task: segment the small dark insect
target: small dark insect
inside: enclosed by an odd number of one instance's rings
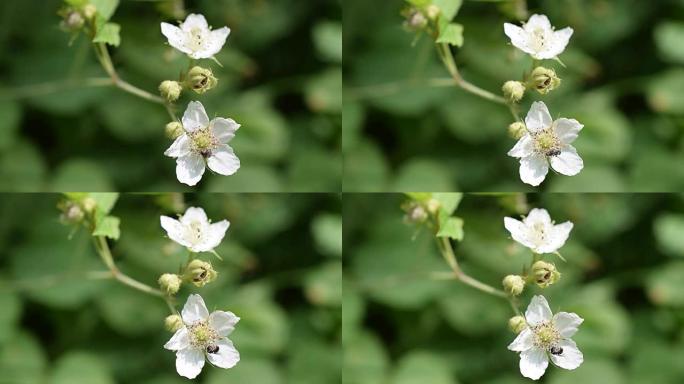
[[[207,272],[205,269],[200,275],[192,280],[198,282],[203,280],[207,276]]]
[[[205,158],[210,156],[211,155],[211,151],[209,150],[204,150],[200,151],[200,153],[204,158],[205,156]]]
[[[217,353],[219,350],[219,346],[215,345],[208,345],[206,349],[207,352],[213,354]]]
[[[563,348],[558,346],[552,346],[549,351],[551,354],[556,355],[561,355],[563,352]]]
[[[559,149],[555,149],[555,148],[546,152],[546,156],[553,157],[551,156],[556,156],[560,155],[561,151]]]

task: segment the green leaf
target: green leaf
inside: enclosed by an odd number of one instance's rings
[[[213,369],[208,372],[205,382],[207,384],[244,383],[275,384],[283,384],[283,375],[279,370],[278,366],[272,360],[261,358],[242,359],[235,367],[228,370],[217,369]]]
[[[29,333],[20,332],[15,334],[13,338],[0,349],[0,372],[2,372],[2,377],[1,382],[6,383],[37,384],[45,384],[44,378],[47,365],[47,358],[44,352],[41,348],[41,344]]]
[[[458,217],[448,216],[444,210],[440,210],[439,218],[440,224],[440,228],[436,236],[439,237],[448,237],[458,241],[462,241],[464,236],[463,225],[464,224],[463,219]]]
[[[97,43],[99,42],[108,44],[114,46],[119,46],[120,42],[120,25],[115,23],[108,22],[98,29],[97,32],[94,38],[93,37],[93,42]]]
[[[680,257],[684,257],[684,215],[678,214],[666,214],[658,217],[655,221],[654,226],[655,236],[659,246],[664,252],[670,255]]]
[[[436,384],[455,384],[450,368],[445,359],[441,356],[434,353],[419,351],[415,351],[401,358],[399,362],[396,370],[390,382],[392,384],[421,384],[425,383]]]
[[[104,236],[114,240],[118,240],[120,236],[120,227],[119,229],[120,220],[118,217],[112,216],[106,216],[101,220],[99,220],[94,231],[93,232],[93,236]]]
[[[0,315],[0,348],[6,341],[12,337],[15,331],[15,327],[20,317],[22,310],[22,303],[18,296],[13,292],[8,290],[6,291],[0,290]],[[0,284],[3,282],[0,279]]]
[[[680,69],[674,69],[659,75],[649,86],[647,92],[647,98],[650,105],[655,111],[660,112],[678,114],[684,114],[684,99],[681,95],[681,90],[684,89],[684,70]]]
[[[654,38],[661,55],[665,60],[677,63],[684,63],[684,46],[681,41],[684,41],[684,22],[674,22],[661,22],[656,28]]]
[[[646,285],[648,295],[653,302],[660,305],[680,306],[684,306],[684,291],[682,288],[682,283],[684,280],[684,262],[671,262],[651,272],[647,280]]]
[[[58,168],[54,171],[55,174],[51,184],[50,191],[80,190],[97,191],[108,191],[115,190],[107,174],[106,170],[97,163],[89,160],[73,159],[60,164]]]
[[[0,128],[0,151],[8,150],[17,140],[17,134],[21,117],[21,111],[20,104],[10,100],[0,102]]]
[[[342,299],[342,262],[335,261],[323,265],[307,275],[304,282],[305,288],[305,293],[310,302],[316,305],[340,307]]]
[[[440,208],[450,215],[456,210],[460,203],[463,197],[463,193],[457,192],[440,192],[432,194],[432,198],[440,202]]]
[[[317,248],[320,252],[333,257],[342,257],[342,219],[340,215],[330,214],[321,214],[312,220],[311,228]]]
[[[107,364],[100,358],[93,354],[82,352],[70,352],[63,356],[56,362],[54,371],[48,384],[69,384],[79,382],[94,384],[114,384],[115,382],[110,373]]]
[[[419,7],[423,7],[431,4],[432,2],[432,0],[406,0],[408,3],[414,6]]]
[[[118,199],[119,195],[120,194],[111,192],[103,193],[95,192],[97,193],[89,193],[87,196],[95,200],[96,204],[96,208],[100,214],[105,215],[109,214]]]
[[[333,22],[320,22],[313,27],[313,41],[320,55],[326,60],[334,62],[342,62],[342,27],[341,23]]]
[[[458,13],[462,5],[463,0],[433,0],[433,4],[440,8],[441,12],[440,21],[444,20],[449,23]]]
[[[456,23],[450,23],[442,25],[440,22],[439,35],[436,41],[438,43],[445,43],[459,47],[463,45],[464,41],[463,34],[463,25]]]
[[[386,383],[385,378],[389,364],[389,358],[380,341],[375,334],[368,332],[356,334],[351,340],[345,340],[345,345],[343,355],[343,374],[342,384],[381,384]]]
[[[111,18],[119,4],[119,0],[90,0],[90,3],[95,6],[98,14],[106,21],[107,21]]]

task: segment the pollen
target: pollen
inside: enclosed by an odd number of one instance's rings
[[[534,140],[535,150],[537,153],[546,155],[547,156],[554,156],[559,154],[561,145],[560,141],[551,127],[537,133],[533,135]]]
[[[535,336],[535,346],[542,349],[546,350],[557,344],[561,339],[560,333],[556,329],[550,322],[546,322],[533,327],[532,326],[532,330]]]
[[[192,142],[193,150],[197,153],[202,153],[209,152],[215,148],[218,144],[218,140],[214,136],[209,128],[210,127],[206,127],[191,133],[190,136]]]
[[[190,343],[193,348],[197,348],[204,349],[208,346],[213,345],[219,338],[219,336],[215,330],[209,326],[208,322],[205,320],[196,323],[188,327],[189,334],[190,338]]]

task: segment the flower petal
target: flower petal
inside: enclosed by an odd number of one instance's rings
[[[237,124],[233,119],[227,118],[214,118],[210,124],[212,128],[212,133],[220,143],[227,143],[232,140],[235,135],[236,131],[240,128],[240,124]]]
[[[541,29],[544,31],[548,31],[552,30],[551,24],[547,16],[538,14],[532,14],[529,19],[524,25],[524,29],[529,33],[533,32],[537,29]]]
[[[176,139],[172,144],[164,153],[165,156],[176,158],[185,156],[189,154],[190,150],[190,141],[189,137],[185,134],[183,134]]]
[[[160,220],[162,228],[166,231],[169,238],[174,241],[186,247],[190,245],[185,238],[185,229],[183,225],[179,221],[167,216],[160,216]]]
[[[513,148],[508,152],[508,156],[519,158],[527,157],[533,154],[534,150],[534,141],[529,134],[525,134],[524,136],[520,138]]]
[[[207,160],[207,164],[211,170],[222,175],[231,175],[238,171],[240,167],[240,160],[234,153],[232,148],[227,145],[221,145],[213,151],[211,156]]]
[[[539,295],[535,295],[532,299],[525,313],[525,318],[527,322],[530,326],[534,326],[544,322],[550,321],[552,318],[552,313],[549,306],[547,300],[543,296]]]
[[[530,132],[537,132],[547,128],[551,126],[553,122],[552,118],[548,109],[544,102],[536,101],[531,106],[525,119],[525,123],[527,128]]]
[[[577,331],[579,326],[584,320],[575,313],[560,312],[554,315],[553,320],[555,327],[561,335],[566,338],[572,337]]]
[[[177,352],[176,357],[176,367],[178,374],[189,379],[193,379],[199,375],[205,363],[204,353],[200,350],[187,348]]]
[[[191,101],[188,105],[184,114],[182,118],[182,124],[184,128],[187,132],[192,132],[198,129],[208,126],[209,122],[209,119],[205,110],[201,102],[195,101]]]
[[[569,144],[573,142],[578,136],[579,132],[584,126],[574,119],[560,118],[554,122],[555,132],[562,144]]]
[[[510,232],[512,239],[525,246],[530,248],[534,246],[529,240],[528,234],[530,229],[522,222],[518,220],[508,217],[504,217],[504,225],[506,229]]]
[[[504,31],[506,35],[510,38],[512,44],[517,48],[527,53],[529,53],[528,35],[523,28],[513,24],[509,23],[504,23]]]
[[[208,353],[207,356],[208,360],[214,365],[221,368],[231,368],[235,366],[240,360],[240,354],[229,339],[223,339],[215,344],[220,348],[216,353]]]
[[[545,351],[537,348],[533,348],[523,352],[520,355],[520,370],[522,375],[533,380],[537,380],[544,374],[546,369],[548,366],[548,358]]]
[[[202,208],[198,207],[189,207],[180,219],[180,222],[186,225],[189,225],[194,222],[204,223],[208,223],[208,218],[205,212]]]
[[[553,58],[557,56],[563,52],[568,44],[571,37],[574,31],[571,27],[567,27],[563,29],[558,31],[554,31],[552,35],[551,40],[549,45],[544,53],[545,58]]]
[[[227,220],[223,220],[212,224],[207,228],[205,233],[203,237],[203,244],[198,248],[201,248],[201,252],[207,252],[212,250],[219,245],[224,237],[227,230],[230,224]]]
[[[205,170],[205,166],[204,159],[199,154],[190,154],[190,155],[178,158],[176,161],[176,172],[177,178],[181,183],[192,186],[196,185],[200,181]]]
[[[196,28],[203,30],[209,29],[208,24],[204,16],[200,14],[189,14],[181,25],[181,29],[184,31],[189,32],[193,29]]]
[[[519,172],[521,180],[525,183],[533,186],[537,186],[543,182],[548,171],[548,164],[545,156],[541,155],[534,155],[520,159],[520,165]]]
[[[203,55],[206,55],[207,58],[213,56],[221,50],[226,41],[226,40],[230,33],[230,29],[228,27],[224,27],[219,29],[211,31],[208,39],[205,44]]]
[[[524,329],[508,347],[509,350],[518,352],[522,352],[532,348],[534,345],[534,333],[528,328]]]
[[[200,295],[196,294],[191,294],[188,298],[186,302],[182,311],[181,316],[185,324],[190,325],[198,321],[206,320],[209,316],[209,313],[203,299]]]
[[[547,210],[539,208],[533,208],[528,214],[525,218],[524,223],[528,226],[534,226],[538,224],[545,226],[550,226],[552,222],[551,218]]]
[[[575,148],[570,145],[567,145],[561,149],[561,153],[559,155],[550,157],[549,160],[553,169],[558,172],[564,175],[571,176],[577,175],[583,168],[583,160],[577,153]]]
[[[576,343],[569,339],[565,339],[558,343],[558,346],[562,348],[563,352],[559,355],[551,355],[551,358],[554,364],[560,367],[565,369],[572,370],[578,367],[582,364],[583,360],[583,356],[582,352],[578,349]]]
[[[168,23],[162,22],[161,25],[161,30],[162,34],[166,37],[170,45],[175,48],[184,53],[190,53],[190,51],[185,45],[185,40],[186,36],[183,30],[178,27]]]
[[[188,331],[186,327],[184,327],[175,332],[175,333],[172,337],[164,346],[165,349],[177,351],[187,348],[191,344],[188,335]]]
[[[239,322],[240,318],[233,313],[228,311],[214,311],[209,317],[209,324],[220,336],[225,337],[229,335],[234,329],[235,325]]]
[[[568,221],[558,225],[554,225],[551,229],[545,243],[540,246],[537,253],[551,253],[555,252],[564,245],[569,236],[569,234],[573,227],[573,223]]]

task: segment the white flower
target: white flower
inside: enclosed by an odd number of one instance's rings
[[[240,161],[231,147],[227,143],[232,140],[240,126],[233,119],[217,117],[210,121],[202,104],[196,101],[192,101],[188,105],[182,119],[184,133],[180,135],[164,153],[165,155],[176,159],[176,175],[180,182],[191,186],[196,185],[201,179],[207,165],[213,171],[222,175],[233,175],[240,167]]]
[[[577,120],[563,118],[553,121],[548,109],[543,102],[534,102],[531,107],[525,119],[527,132],[523,135],[512,149],[508,152],[509,156],[521,159],[519,173],[522,181],[533,186],[538,186],[546,177],[549,162],[554,170],[564,175],[571,176],[578,174],[583,169],[583,161],[577,153],[576,149],[570,144],[578,137],[578,133],[584,127]]]
[[[181,245],[186,247],[193,252],[210,252],[220,244],[230,224],[226,219],[216,223],[211,223],[208,219],[205,212],[202,208],[191,207],[177,220],[167,216],[160,216],[161,225],[171,239]]]
[[[525,314],[527,326],[507,348],[512,351],[520,352],[520,370],[522,375],[533,380],[539,379],[544,373],[548,365],[549,358],[558,367],[570,370],[577,368],[583,361],[583,355],[573,340],[569,339],[577,332],[579,326],[584,320],[574,313],[560,312],[553,316],[545,297],[537,295],[532,298]]]
[[[161,22],[161,30],[163,34],[167,38],[170,45],[194,59],[210,58],[220,51],[226,40],[230,32],[229,28],[225,27],[212,31],[203,15],[194,14],[190,14],[183,23],[181,23],[179,28],[169,23]]]
[[[234,329],[240,318],[231,312],[215,311],[210,314],[201,296],[194,294],[189,296],[181,314],[183,325],[163,347],[169,350],[176,351],[176,367],[178,374],[189,379],[193,379],[199,375],[205,363],[205,359],[215,366],[222,368],[231,368],[239,362],[240,354],[227,337]]]
[[[555,58],[564,51],[573,32],[572,28],[568,27],[555,32],[548,18],[544,15],[533,14],[528,21],[521,27],[508,23],[504,23],[504,30],[506,35],[510,38],[513,45],[524,52],[530,54],[533,58],[538,60]]]
[[[556,225],[551,219],[548,212],[544,209],[533,208],[529,213],[522,221],[517,220],[510,217],[505,217],[504,222],[505,228],[510,232],[513,239],[519,243],[531,249],[538,254],[554,253],[564,245],[573,227],[573,223],[569,221]]]

